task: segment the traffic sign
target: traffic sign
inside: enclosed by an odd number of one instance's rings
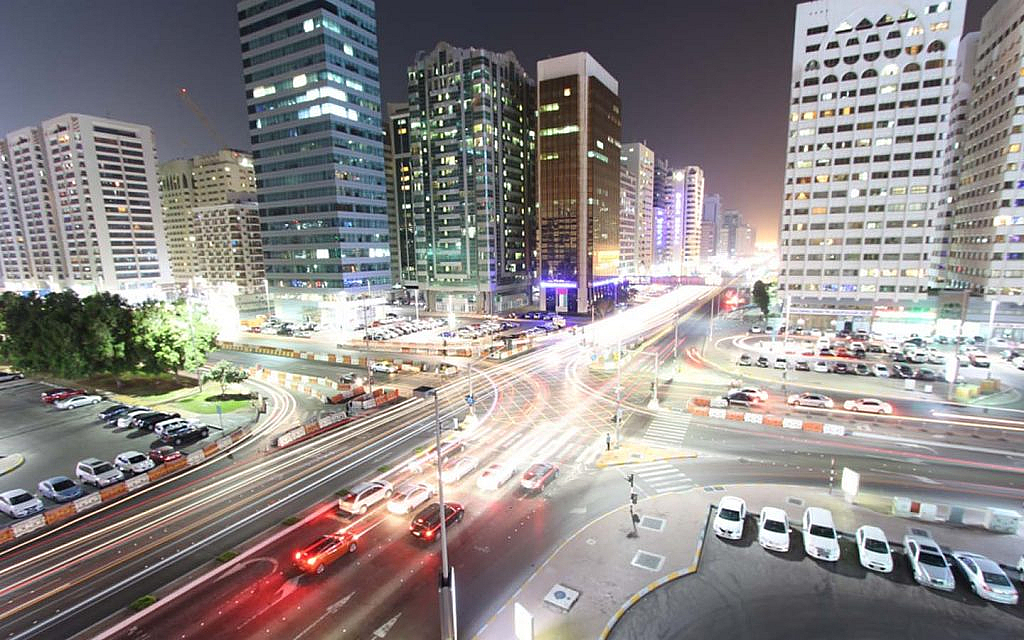
[[[475,404],[475,400],[473,396],[471,395],[466,395],[465,398],[467,405],[472,406]]]

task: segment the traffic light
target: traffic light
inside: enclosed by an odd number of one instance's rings
[[[630,501],[632,505],[636,505],[638,502],[638,494],[635,490],[631,490],[630,495]]]
[[[634,475],[635,474],[632,473],[628,474],[627,479],[631,487],[634,483]]]

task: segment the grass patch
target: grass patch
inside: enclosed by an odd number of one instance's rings
[[[391,465],[385,464],[378,467],[377,470],[379,473],[383,473],[388,471],[391,469]]]
[[[229,394],[223,397],[216,393],[209,395],[205,394],[199,394],[169,403],[174,408],[198,414],[215,414],[219,404],[224,414],[253,406],[249,394]]]
[[[223,563],[227,562],[239,555],[237,551],[229,550],[218,555],[216,558],[217,561]]]
[[[286,518],[282,521],[282,525],[286,526],[290,526],[295,524],[299,522],[300,518],[296,516],[291,516]]]
[[[137,599],[131,603],[128,607],[134,611],[140,611],[155,603],[157,599],[151,595],[147,595]]]

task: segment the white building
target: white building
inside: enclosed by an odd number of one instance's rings
[[[624,276],[638,273],[637,266],[637,239],[636,235],[637,221],[637,185],[636,176],[628,170],[624,162],[620,169],[619,247],[619,273]]]
[[[674,206],[677,219],[682,221],[681,228],[677,223],[676,230],[681,231],[682,263],[682,276],[695,273],[700,262],[703,212],[704,206],[704,171],[698,166],[687,166],[673,174],[674,180],[677,184]]]
[[[942,166],[958,48],[963,25],[965,2],[822,0],[798,4],[794,38],[790,119],[780,242],[781,256],[779,292],[791,296],[794,315],[806,308],[808,317],[832,314],[837,321],[868,314],[879,305],[909,309],[926,298],[931,272],[930,254],[937,249],[935,222],[942,208]]]
[[[170,278],[156,174],[156,154],[152,130],[147,126],[80,114],[66,114],[43,122],[40,126],[23,129],[7,134],[4,175],[10,177],[0,224],[0,245],[10,244],[10,234],[24,231],[24,257],[16,257],[17,271],[4,261],[5,288],[15,289],[56,289],[69,286],[84,296],[98,291],[120,292],[130,298],[161,297]]]
[[[655,153],[643,143],[637,142],[623,145],[622,152],[622,160],[627,170],[636,178],[636,222],[634,234],[635,240],[635,252],[636,274],[648,274],[654,262],[654,177]]]
[[[959,179],[949,247],[949,280],[955,286],[968,288],[994,302],[1009,301],[1020,302],[1024,293],[1024,177],[1022,173],[1024,130],[1024,74],[1021,62],[1024,51],[1024,3],[1019,0],[1000,0],[983,17],[974,63],[967,129],[959,165]]]

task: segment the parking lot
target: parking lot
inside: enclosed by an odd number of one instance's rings
[[[110,462],[118,453],[133,450],[148,454],[149,449],[164,445],[152,432],[107,426],[97,418],[98,413],[115,403],[106,400],[94,405],[63,411],[40,401],[40,393],[52,389],[50,385],[27,379],[0,383],[0,415],[4,416],[0,428],[0,455],[21,454],[25,460],[23,464],[9,473],[0,476],[0,492],[20,488],[38,495],[37,482],[60,474],[75,479],[75,467],[79,460],[94,457]],[[209,437],[178,448],[183,451],[190,452],[219,437],[221,432],[212,424]],[[0,522],[11,521],[6,515],[0,513]],[[57,504],[43,498],[47,507]],[[96,491],[95,487],[85,486],[86,492]]]
[[[708,530],[698,573],[664,585],[639,601],[625,614],[643,622],[643,639],[708,638],[749,638],[789,640],[793,638],[879,639],[886,638],[932,639],[953,638],[1020,638],[1024,627],[1024,607],[990,604],[971,593],[961,573],[956,572],[957,589],[949,594],[922,587],[914,581],[903,553],[894,553],[895,569],[890,575],[871,572],[859,566],[856,545],[846,538],[840,542],[841,556],[838,562],[820,562],[805,556],[800,532],[791,532],[789,553],[767,552],[757,542],[757,521],[749,515],[740,541],[724,541]],[[612,633],[615,639],[634,637]],[[629,623],[623,628],[637,628]],[[1022,585],[1014,580],[1019,591]]]

